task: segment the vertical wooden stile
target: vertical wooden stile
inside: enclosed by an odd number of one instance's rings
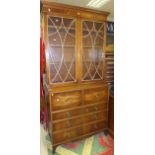
[[[76,78],[78,82],[79,83],[80,83],[82,75],[82,22],[80,18],[77,18],[76,27]]]

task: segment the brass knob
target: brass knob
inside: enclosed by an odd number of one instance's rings
[[[80,15],[80,12],[78,12],[77,15]]]
[[[57,98],[56,101],[59,102],[61,100]]]
[[[48,12],[51,12],[51,8],[48,8]]]

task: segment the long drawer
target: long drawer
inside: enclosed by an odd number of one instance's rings
[[[109,111],[105,110],[103,112],[103,110],[99,112],[96,112],[90,113],[83,115],[81,115],[77,117],[65,120],[54,121],[53,124],[53,131],[57,131],[62,130],[64,129],[73,127],[78,126],[83,124],[87,124],[87,123],[99,120],[103,120],[105,119],[106,121],[107,117],[107,112]]]
[[[72,140],[76,139],[77,137],[81,136],[94,132],[96,132],[105,128],[106,126],[107,128],[107,122],[103,120],[104,121],[93,122],[95,123],[91,123],[84,125],[80,125],[82,126],[73,129],[63,130],[65,131],[53,133],[53,143],[55,144],[62,143],[71,139]]]
[[[86,106],[82,106],[79,108],[75,109],[67,110],[60,112],[54,112],[52,113],[52,117],[53,121],[56,120],[66,119],[74,117],[85,114],[99,111],[104,110],[108,109],[107,108],[107,104],[91,104],[93,105]]]

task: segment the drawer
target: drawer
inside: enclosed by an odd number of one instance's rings
[[[53,113],[52,116],[53,120],[67,119],[69,118],[83,114],[83,109],[77,109],[73,110],[68,110],[61,112]]]
[[[105,103],[103,104],[99,104],[91,106],[88,107],[83,109],[84,113],[93,112],[101,111],[102,110],[106,110],[108,105],[109,104]]]
[[[76,107],[81,105],[81,92],[79,91],[75,91],[71,92],[67,92],[61,93],[57,93],[52,96],[51,111],[54,110],[58,110],[65,109],[73,107]]]
[[[107,110],[105,110],[100,112],[92,114],[91,114],[87,116],[84,117],[84,123],[95,121],[102,120],[107,120]]]
[[[99,102],[106,103],[108,99],[108,87],[104,87],[104,88],[93,89],[89,90],[85,90],[84,93],[84,104],[98,103]]]
[[[107,121],[99,121],[101,122],[96,123],[98,122],[88,125],[85,125],[83,128],[83,133],[86,134],[100,130],[101,130],[107,127]]]
[[[107,105],[109,104],[104,103],[106,104],[101,104],[93,105],[83,108],[71,110],[65,110],[67,111],[53,113],[52,116],[53,120],[57,120],[66,119],[80,115],[88,113],[95,112],[103,110],[106,110],[107,109]]]
[[[77,138],[77,137],[82,135],[83,134],[83,130],[80,126],[79,128],[77,128],[73,130],[74,129],[65,131],[62,132],[56,133],[53,134],[53,143],[56,144],[61,143],[65,141],[68,141],[70,139]]]
[[[68,128],[73,127],[80,125],[84,124],[83,123],[83,118],[81,117],[79,118],[71,119],[63,121],[59,121],[55,123],[53,123],[53,131],[56,131]]]

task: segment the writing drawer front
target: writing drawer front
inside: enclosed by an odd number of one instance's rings
[[[56,123],[53,123],[53,131],[57,131],[62,130],[66,128],[74,127],[75,126],[82,125],[83,123],[83,119],[81,118],[75,118],[77,119],[73,119],[62,121],[60,121]]]
[[[101,130],[107,127],[107,121],[100,121],[100,122],[89,125],[85,125],[83,128],[83,133],[86,134],[91,133],[89,132],[94,132],[100,130]]]
[[[52,96],[52,101],[51,105],[52,103],[51,107],[52,107],[51,111],[54,110],[58,110],[65,109],[73,107],[80,106],[81,104],[81,92],[79,91],[75,91],[73,92],[67,92],[61,93],[57,93]]]
[[[84,123],[95,121],[102,120],[107,120],[107,109],[106,111],[102,111],[94,114],[89,115],[84,117]]]
[[[82,135],[83,134],[83,130],[80,126],[79,128],[77,128],[73,130],[69,130],[57,133],[54,133],[53,136],[53,143],[56,144],[61,143],[70,139],[73,139],[77,137]]]
[[[84,92],[84,103],[87,104],[95,103],[99,102],[103,102],[103,103],[107,102],[108,98],[108,87],[106,87],[103,89],[104,88],[100,89],[86,90]]]

